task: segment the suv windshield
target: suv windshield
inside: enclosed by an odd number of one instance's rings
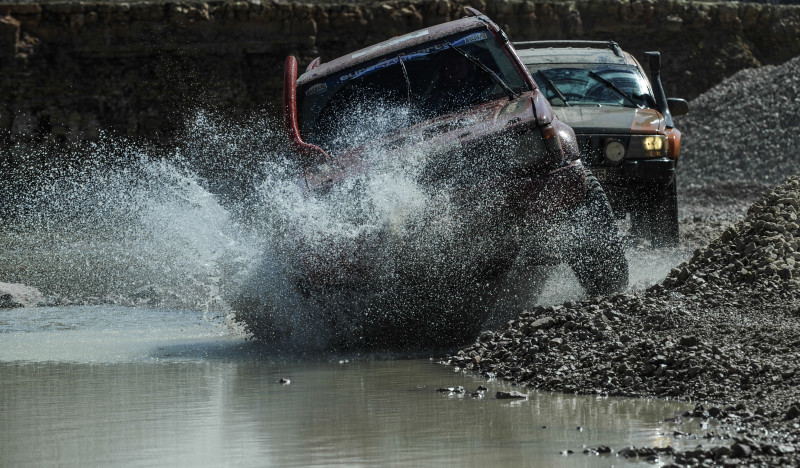
[[[368,138],[374,138],[380,130],[375,115],[399,112],[407,118],[408,124],[420,119],[444,115],[479,103],[501,98],[526,90],[528,86],[503,48],[488,31],[472,32],[407,49],[309,83],[298,89],[298,108],[300,129],[306,141],[331,149],[358,144],[357,134],[363,134],[364,127],[370,130]],[[386,127],[386,132],[398,129],[396,123]]]
[[[655,102],[646,79],[633,67],[603,65],[602,69],[595,67],[588,68],[572,67],[554,68],[528,64],[529,69],[552,106],[558,107],[569,106],[614,106],[637,107],[652,107]]]

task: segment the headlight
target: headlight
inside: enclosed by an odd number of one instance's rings
[[[615,163],[620,161],[624,158],[626,153],[626,149],[624,145],[621,141],[617,140],[609,140],[605,145],[604,150],[604,154],[606,158],[610,161]]]
[[[665,157],[667,148],[666,136],[660,135],[653,135],[649,136],[631,136],[628,148],[628,158],[650,158]]]
[[[660,151],[664,145],[664,142],[662,137],[653,136],[649,136],[644,138],[643,142],[643,146],[646,151]]]

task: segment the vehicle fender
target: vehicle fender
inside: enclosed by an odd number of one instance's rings
[[[580,159],[580,153],[574,129],[556,117],[540,90],[535,89],[531,98],[536,121],[540,128],[547,144],[549,151],[553,152],[552,158],[553,162],[568,161],[574,161]]]
[[[580,152],[575,133],[572,127],[555,117],[551,124],[555,128],[561,142],[564,161],[574,161],[580,159]]]
[[[681,141],[681,132],[676,128],[671,128],[666,131],[667,141],[667,157],[671,159],[678,160],[680,151]]]
[[[296,88],[298,63],[294,56],[288,56],[285,61],[284,80],[283,98],[284,110],[284,128],[292,150],[301,156],[304,166],[321,163],[329,159],[328,154],[321,148],[315,145],[304,142],[300,134],[298,122]]]

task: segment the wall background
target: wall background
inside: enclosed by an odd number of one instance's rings
[[[287,53],[299,56],[302,68],[318,54],[325,60],[378,41],[422,27],[462,16],[464,4],[475,7],[499,23],[513,40],[556,39],[613,39],[642,61],[644,50],[662,51],[663,79],[668,95],[690,99],[742,68],[781,63],[800,54],[800,6],[726,2],[692,2],[681,0],[561,0],[466,1],[434,0],[341,2],[324,0],[311,4],[279,1],[133,2],[0,2],[0,143],[6,145],[21,141],[79,141],[97,139],[101,131],[165,143],[183,127],[187,115],[200,108],[235,117],[258,111],[277,112],[280,103],[283,61]]]

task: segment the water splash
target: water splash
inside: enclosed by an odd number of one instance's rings
[[[25,154],[29,161],[44,161],[37,173],[28,175],[30,181],[13,194],[5,195],[14,207],[6,210],[0,232],[3,248],[0,254],[0,270],[6,282],[19,282],[38,287],[58,303],[111,303],[218,310],[224,308],[221,297],[226,270],[238,263],[246,263],[254,253],[248,238],[244,236],[231,211],[221,203],[221,197],[211,192],[193,164],[199,163],[184,156],[188,146],[170,153],[105,136],[98,143],[68,150],[38,149]],[[216,130],[200,116],[193,127],[198,131],[211,132]]]
[[[485,180],[494,154],[483,154],[481,163],[471,167],[443,146],[429,147],[421,144],[400,154],[390,146],[365,148],[363,162],[370,168],[320,191],[308,191],[299,175],[299,165],[276,132],[281,126],[262,115],[237,124],[209,113],[199,113],[190,120],[186,138],[168,151],[105,136],[97,143],[69,151],[33,150],[26,157],[41,167],[24,190],[8,195],[15,207],[5,212],[0,229],[0,281],[30,284],[48,294],[51,303],[112,304],[201,310],[233,314],[264,340],[286,340],[298,346],[342,347],[377,346],[393,341],[411,346],[419,342],[447,344],[473,337],[491,310],[492,297],[522,240],[508,196],[515,188],[499,186],[472,195],[442,168],[458,172],[459,180]],[[371,126],[352,125],[337,137],[366,143],[405,124],[414,117],[402,109],[393,108],[359,116]],[[403,149],[416,138],[407,134]]]

